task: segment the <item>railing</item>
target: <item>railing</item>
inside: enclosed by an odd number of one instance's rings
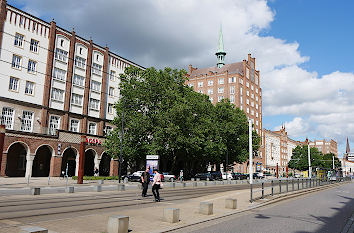
[[[271,180],[258,182],[254,184],[250,184],[250,202],[261,199],[265,199],[265,197],[269,196],[273,196],[279,194],[297,191],[300,190],[336,183],[347,181],[349,181],[352,179],[349,177],[337,177],[335,179],[303,178],[295,179],[297,178]]]

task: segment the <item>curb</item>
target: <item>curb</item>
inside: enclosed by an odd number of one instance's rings
[[[348,182],[330,184],[322,186],[299,191],[299,192],[290,193],[286,194],[283,194],[268,201],[259,204],[254,206],[247,209],[236,211],[233,213],[225,214],[217,217],[213,217],[208,219],[192,223],[182,226],[172,228],[163,230],[164,231],[156,231],[156,233],[159,233],[170,232],[182,229],[200,224],[227,217],[243,213],[259,208],[266,206],[282,201],[304,195],[312,193],[329,189],[338,186],[350,183],[353,183],[350,181],[346,181]]]

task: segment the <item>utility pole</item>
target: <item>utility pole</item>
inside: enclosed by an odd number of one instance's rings
[[[122,149],[123,151],[123,143],[124,127],[124,112],[125,104],[125,100],[123,97],[123,105],[122,116],[121,133],[120,141],[121,143],[120,151],[119,162],[119,169],[118,173],[119,177],[119,183],[121,183],[121,173],[123,158]]]
[[[332,160],[333,170],[335,170],[334,156],[332,156]]]
[[[249,120],[249,172],[250,180],[250,184],[253,184],[253,165],[252,148],[252,122],[253,121]]]
[[[310,179],[312,176],[311,160],[310,155],[310,142],[308,138],[308,157],[309,171],[308,170],[309,174],[308,173]]]

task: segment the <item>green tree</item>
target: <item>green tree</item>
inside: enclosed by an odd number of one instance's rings
[[[307,145],[301,146],[298,145],[297,147],[293,149],[292,155],[291,159],[288,164],[289,168],[295,169],[303,171],[308,170],[308,147]],[[312,167],[321,167],[322,165],[322,161],[321,161],[323,157],[321,152],[319,152],[317,148],[313,147],[314,148],[310,148],[310,152],[311,164]]]
[[[322,158],[322,167],[325,168],[329,169],[333,169],[333,158],[334,156],[334,160],[335,168],[339,168],[341,167],[341,163],[338,158],[337,158],[335,154],[331,153],[327,153],[329,154],[324,154]]]

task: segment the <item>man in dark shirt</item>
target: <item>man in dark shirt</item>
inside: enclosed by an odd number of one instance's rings
[[[147,192],[149,183],[150,183],[150,178],[149,169],[148,167],[145,171],[145,172],[142,173],[141,178],[142,186],[143,188],[142,193],[142,197],[146,197]]]

